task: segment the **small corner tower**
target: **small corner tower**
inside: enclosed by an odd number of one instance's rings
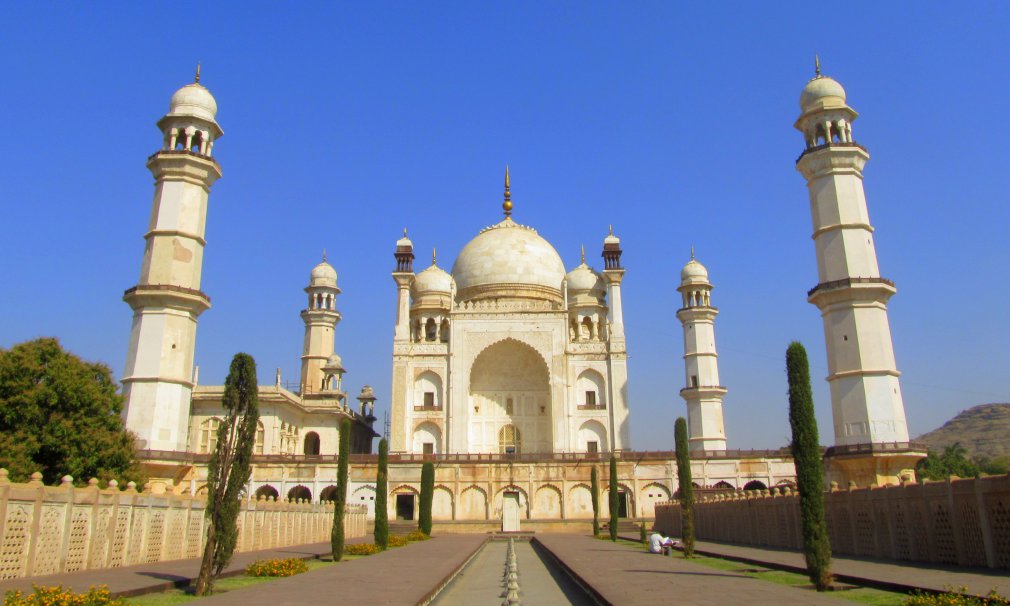
[[[415,277],[413,270],[413,242],[408,238],[406,228],[403,229],[403,237],[397,240],[394,255],[396,264],[392,276],[397,286],[397,302],[394,335],[392,379],[392,402],[403,402],[406,397],[408,386],[408,366],[411,343],[410,314],[410,289]],[[390,451],[395,452],[406,452],[405,412],[402,407],[393,405],[391,412],[391,424]]]
[[[147,166],[155,178],[155,190],[139,281],[123,297],[134,311],[123,385],[126,426],[138,436],[138,447],[151,450],[186,451],[187,445],[197,319],[210,305],[210,298],[200,290],[207,207],[211,185],[222,175],[221,168],[212,156],[214,144],[224,133],[216,121],[217,104],[210,92],[199,83],[200,73],[198,66],[195,81],[179,89],[171,98],[169,111],[157,124],[162,133],[162,148],[148,159]]]
[[[630,448],[630,435],[627,384],[627,354],[621,293],[621,285],[626,270],[621,264],[622,249],[620,239],[614,235],[611,225],[605,238],[601,255],[604,260],[603,276],[606,286],[608,307],[607,312],[607,341],[610,357],[610,398],[613,403],[611,410],[611,423],[614,437],[613,450],[618,451]]]
[[[717,309],[711,305],[711,291],[713,287],[709,281],[707,269],[696,260],[692,247],[691,259],[681,271],[681,283],[677,290],[682,294],[682,308],[676,313],[683,326],[686,387],[680,390],[681,397],[685,400],[688,412],[689,448],[693,451],[723,451],[727,448],[723,416],[723,399],[728,390],[720,385],[714,328],[714,320],[718,313]]]
[[[806,84],[800,96],[801,115],[793,126],[803,134],[806,148],[795,163],[808,185],[819,282],[808,294],[808,301],[821,309],[827,353],[836,445],[828,453],[829,479],[843,478],[862,485],[894,483],[903,475],[909,475],[919,454],[910,453],[908,432],[887,314],[887,301],[897,292],[893,282],[880,277],[864,191],[862,170],[870,156],[865,149],[854,141],[852,124],[858,115],[846,102],[846,92],[838,82],[821,74],[818,60],[815,77]],[[889,454],[876,454],[886,449]]]
[[[310,276],[310,284],[304,289],[308,296],[308,307],[300,313],[305,325],[305,333],[301,369],[301,392],[303,396],[323,392],[340,391],[343,369],[339,356],[334,355],[335,328],[342,316],[336,308],[336,298],[341,292],[337,285],[337,273],[327,261],[325,251],[321,262],[312,269]]]

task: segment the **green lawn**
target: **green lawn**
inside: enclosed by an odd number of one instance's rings
[[[810,580],[802,574],[760,568],[729,560],[704,556],[695,556],[688,561],[720,570],[738,572],[747,576],[764,581],[795,587],[799,589],[811,590],[812,586]],[[891,592],[871,588],[846,586],[842,590],[831,592],[827,594],[841,599],[871,606],[901,606],[909,596],[903,593]],[[641,543],[622,539],[618,539],[617,543],[640,549],[645,549]],[[679,552],[675,552],[672,557],[683,558]]]

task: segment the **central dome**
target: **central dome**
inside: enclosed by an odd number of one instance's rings
[[[531,228],[517,224],[509,217],[501,222],[483,230],[462,249],[453,266],[451,274],[456,283],[459,300],[498,298],[519,298],[561,301],[561,286],[566,274],[563,262],[554,247]]]

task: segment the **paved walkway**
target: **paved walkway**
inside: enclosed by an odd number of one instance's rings
[[[641,549],[580,535],[539,535],[535,537],[545,549],[563,562],[565,567],[604,604],[615,606],[676,603],[680,605],[743,604],[815,606],[838,606],[843,603],[836,597],[809,590],[771,583],[734,572],[718,570],[680,558],[650,554]]]
[[[919,588],[937,591],[944,591],[951,587],[956,588],[967,587],[968,592],[977,595],[984,595],[994,588],[1002,595],[1010,595],[1010,571],[984,568],[944,567],[921,563],[842,557],[833,557],[831,569],[839,581],[855,584],[876,586],[881,588],[903,591]],[[805,573],[805,563],[802,553],[790,550],[759,548],[712,542],[696,542],[696,550],[699,554],[725,558],[778,569]]]
[[[125,567],[90,570],[0,581],[0,595],[11,590],[31,591],[33,584],[52,586],[60,585],[78,592],[87,591],[90,586],[106,585],[113,595],[127,597],[187,586],[199,574],[200,558],[191,558]],[[328,542],[257,551],[236,553],[228,567],[223,572],[223,577],[240,573],[251,563],[259,559],[292,558],[309,559],[332,553]],[[347,544],[371,542],[372,536],[347,539]]]
[[[198,606],[248,606],[252,604],[269,604],[273,606],[302,606],[316,604],[353,604],[359,606],[414,606],[424,603],[456,573],[486,540],[486,535],[442,535],[370,556],[321,568],[302,574],[201,599]]]

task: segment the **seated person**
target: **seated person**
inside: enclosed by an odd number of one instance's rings
[[[672,547],[679,545],[679,542],[663,536],[659,532],[654,532],[649,538],[649,553],[668,555]]]

